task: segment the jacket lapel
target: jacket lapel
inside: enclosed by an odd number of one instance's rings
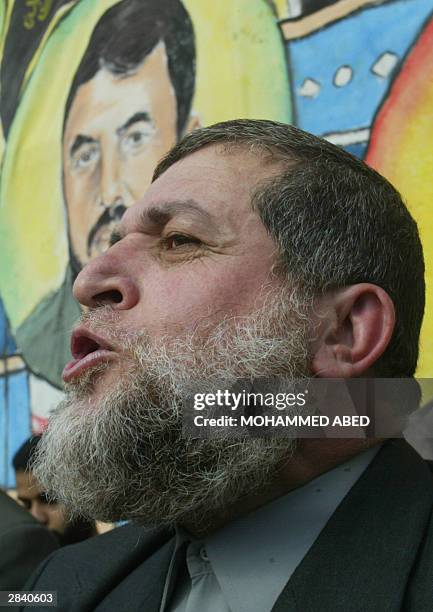
[[[136,611],[159,612],[167,573],[174,547],[173,538],[137,567],[113,590],[109,594],[96,609],[99,612],[132,612]]]
[[[175,541],[172,533],[167,530],[149,530],[133,525],[116,528],[111,533],[96,537],[84,550],[83,544],[77,546],[78,557],[70,568],[70,583],[75,585],[74,605],[69,609],[79,612],[133,612],[137,610],[148,612],[159,612],[159,606]]]
[[[433,502],[432,477],[428,466],[408,444],[401,440],[392,440],[386,443],[370,465],[337,509],[316,541],[287,584],[273,608],[273,612],[362,612],[366,611],[389,612],[400,610],[409,576],[429,520]]]

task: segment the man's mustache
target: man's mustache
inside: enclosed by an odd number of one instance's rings
[[[92,227],[88,235],[87,244],[87,254],[90,258],[91,252],[91,248],[96,235],[98,231],[102,228],[111,224],[112,222],[119,221],[125,212],[127,208],[123,203],[118,203],[106,208],[96,222]]]

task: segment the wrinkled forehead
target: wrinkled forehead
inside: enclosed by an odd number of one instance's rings
[[[137,211],[128,211],[125,216],[125,224],[129,222],[128,215],[133,216],[138,212],[164,210],[170,209],[171,213],[197,213],[204,220],[207,216],[208,222],[212,221],[221,223],[225,221],[238,225],[253,216],[257,218],[257,223],[262,223],[250,204],[252,195],[260,183],[281,171],[273,164],[265,162],[261,155],[239,147],[231,149],[220,146],[208,146],[186,156],[172,165],[153,182],[144,196],[137,204]],[[181,203],[186,203],[191,206],[182,206]]]

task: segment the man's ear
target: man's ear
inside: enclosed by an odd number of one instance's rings
[[[319,320],[317,334],[313,343],[312,373],[316,376],[332,378],[344,378],[361,376],[380,358],[391,340],[395,324],[395,310],[392,300],[384,290],[374,284],[362,283],[328,293],[318,302]]]

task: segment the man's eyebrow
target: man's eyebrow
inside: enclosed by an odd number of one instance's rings
[[[155,232],[161,229],[175,216],[181,214],[190,214],[194,216],[207,227],[217,228],[215,221],[211,214],[200,206],[198,203],[190,199],[191,200],[165,202],[151,207],[142,211],[141,212],[135,225],[145,229],[146,232]],[[127,232],[120,222],[112,231],[109,240],[109,247],[113,246],[117,242],[123,239]]]
[[[140,212],[139,221],[140,225],[146,227],[151,226],[156,229],[164,226],[174,217],[182,214],[187,215],[191,215],[201,222],[209,226],[215,225],[215,221],[210,213],[193,200],[189,200],[171,201],[152,206]]]
[[[148,113],[143,111],[144,112],[138,112],[131,116],[121,127],[117,128],[116,132],[119,134],[123,132],[129,128],[129,127],[135,123],[142,121],[146,122],[151,123],[151,119],[149,114]]]
[[[71,157],[83,144],[90,144],[97,143],[97,141],[91,137],[84,135],[78,134],[75,138],[73,143],[70,148],[69,152]]]

